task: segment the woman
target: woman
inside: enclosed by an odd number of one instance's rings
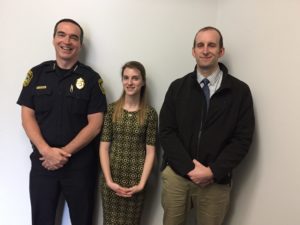
[[[100,160],[103,173],[101,180],[101,187],[104,221],[104,225],[139,225],[141,216],[144,198],[144,188],[152,168],[155,156],[155,150],[157,126],[157,113],[151,106],[147,105],[145,93],[146,89],[146,75],[144,66],[140,63],[135,61],[131,61],[122,66],[122,75],[123,93],[119,100],[109,105],[107,113],[104,120],[104,125],[101,138],[100,151]]]

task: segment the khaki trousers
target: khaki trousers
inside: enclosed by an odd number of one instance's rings
[[[162,171],[162,205],[164,210],[163,223],[165,225],[185,225],[187,220],[187,215],[191,208],[195,208],[195,210],[197,225],[221,225],[228,210],[230,198],[230,193],[231,189],[230,185],[211,184],[203,188],[184,178],[178,175],[168,166]]]

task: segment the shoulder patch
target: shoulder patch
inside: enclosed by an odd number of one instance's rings
[[[30,83],[33,77],[33,73],[31,69],[30,71],[28,71],[27,75],[23,83],[23,87],[27,87]]]
[[[100,77],[98,80],[99,87],[103,95],[105,95],[105,90],[103,86],[103,81]]]

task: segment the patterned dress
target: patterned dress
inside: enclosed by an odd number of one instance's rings
[[[147,109],[147,114],[144,125],[140,125],[137,119],[137,112],[129,112],[123,109],[123,116],[118,122],[112,122],[112,116],[114,108],[114,102],[108,106],[108,110],[105,116],[103,129],[101,139],[100,141],[111,142],[110,149],[110,168],[113,181],[124,187],[131,187],[138,184],[142,174],[146,153],[146,144],[155,146],[156,142],[157,124],[157,113],[152,107],[148,106]],[[131,198],[118,197],[106,184],[103,175],[101,178],[101,188],[104,219],[103,225],[139,225],[141,217],[144,199],[144,191],[134,194]]]

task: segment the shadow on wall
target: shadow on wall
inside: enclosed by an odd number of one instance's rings
[[[84,42],[80,51],[79,60],[81,63],[85,63],[87,58],[87,53],[89,49],[90,45],[90,43],[88,39],[86,38],[84,38]]]
[[[102,207],[102,202],[100,192],[100,180],[101,172],[102,174],[100,167],[98,175],[99,173],[97,184],[95,200],[94,213],[93,224],[91,225],[96,225],[100,224],[99,221],[102,221],[103,216]]]
[[[259,137],[257,124],[253,138],[253,142],[248,154],[235,171],[234,174],[234,181],[231,194],[231,199],[230,208],[226,218],[223,225],[230,225],[233,217],[236,217],[235,214],[239,214],[239,218],[243,218],[246,220],[249,211],[249,207],[252,205],[249,201],[249,199],[253,199],[252,196],[254,196],[255,188],[255,184],[251,178],[256,178],[257,176],[255,173],[259,170],[255,170],[254,167],[257,167],[259,158],[259,142],[258,137]],[[237,199],[241,198],[245,193],[246,188],[247,197],[247,201],[243,206],[243,212],[236,206]],[[252,188],[247,188],[249,184]]]
[[[143,213],[141,221],[141,224],[146,225],[158,224],[157,223],[157,218],[153,217],[153,215],[158,214],[154,212],[156,211],[158,206],[162,206],[160,204],[160,193],[161,188],[160,187],[160,183],[162,156],[162,150],[159,143],[158,143],[156,147],[156,157],[151,174],[148,180],[146,190],[146,197],[143,209]],[[162,218],[158,220],[162,223]]]

